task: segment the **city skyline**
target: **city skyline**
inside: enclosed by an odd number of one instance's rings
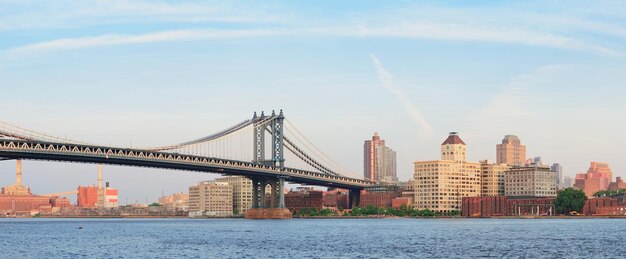
[[[240,2],[220,3],[188,2],[113,2],[45,3],[35,7],[20,3],[0,3],[3,13],[0,25],[0,49],[0,88],[6,97],[0,104],[2,121],[62,137],[66,136],[83,141],[124,146],[149,146],[171,144],[221,130],[257,110],[285,109],[293,123],[319,148],[359,176],[362,171],[362,141],[377,130],[397,153],[398,176],[402,181],[412,178],[414,161],[437,159],[439,142],[449,131],[459,131],[468,145],[468,161],[496,160],[494,148],[506,134],[518,135],[527,147],[527,157],[541,156],[549,164],[560,162],[567,177],[587,170],[590,161],[610,162],[615,176],[626,177],[626,164],[620,157],[626,141],[618,137],[626,130],[626,105],[620,100],[626,93],[622,85],[626,76],[624,54],[626,7],[620,2],[585,3],[575,2],[476,3],[472,6],[453,2],[384,4],[373,2],[350,5],[329,2],[316,5],[275,2],[241,8]],[[184,191],[190,184],[219,177],[198,173],[106,166],[104,178],[120,190],[120,203],[157,199],[160,194]],[[96,184],[96,165],[24,161],[23,182],[40,194],[72,190],[81,185]],[[15,163],[6,160],[0,164],[2,186],[14,183]]]

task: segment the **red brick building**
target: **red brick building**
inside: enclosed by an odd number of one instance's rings
[[[547,198],[524,197],[489,196],[491,197],[462,197],[462,204],[461,215],[468,217],[479,217],[502,216],[544,216],[555,215],[554,203],[555,198],[551,197]]]
[[[22,196],[4,195],[0,195],[0,210],[3,214],[24,213],[28,212],[29,213],[34,210],[39,210],[43,208],[50,207],[50,198],[46,196],[38,196],[34,195]]]
[[[331,191],[327,191],[323,193],[323,205],[324,207],[328,207],[340,209],[344,209],[348,208],[348,196],[347,191],[333,190]]]
[[[79,188],[78,186],[77,202],[77,206],[83,208],[95,208],[98,200],[97,186],[80,186]]]
[[[600,207],[596,209],[596,215],[607,216],[626,216],[626,205],[620,205],[622,206],[606,207]]]
[[[462,208],[461,215],[468,217],[482,217],[501,216],[505,216],[507,211],[507,196],[491,196],[487,197],[462,197]]]
[[[396,198],[401,196],[401,193],[396,191],[390,192],[385,191],[381,192],[366,191],[362,191],[360,198],[360,207],[365,207],[369,205],[380,208],[392,208],[392,200]]]
[[[617,199],[609,198],[591,198],[586,201],[583,208],[582,214],[585,215],[602,215],[599,210],[599,209],[612,207],[617,207],[619,203]]]
[[[50,205],[55,208],[67,208],[71,207],[71,205],[70,200],[64,197],[56,197],[56,196],[50,198]]]
[[[555,215],[555,210],[554,205],[555,197],[545,198],[513,198],[509,197],[507,200],[507,216],[524,216],[531,215],[544,216],[548,216]]]
[[[321,191],[314,190],[310,188],[303,188],[295,191],[291,191],[285,195],[285,204],[287,208],[293,212],[298,212],[302,209],[307,208],[313,208],[319,210],[323,209],[322,199],[323,201],[323,192]]]
[[[616,181],[609,184],[608,190],[611,191],[615,191],[623,189],[626,189],[626,183],[623,181],[621,177],[616,177]]]
[[[392,201],[392,208],[399,209],[403,206],[410,207],[411,207],[411,200],[410,198],[402,197],[397,197],[399,198],[394,198]]]

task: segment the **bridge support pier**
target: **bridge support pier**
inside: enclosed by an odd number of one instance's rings
[[[245,217],[249,219],[287,219],[292,217],[291,212],[285,207],[284,196],[284,178],[280,177],[279,178],[271,177],[254,177],[256,178],[251,178],[253,187],[252,190],[253,201],[252,208],[245,213]],[[269,200],[266,199],[265,188],[269,183],[271,190]]]
[[[352,209],[360,206],[360,198],[361,190],[357,189],[353,189],[349,190],[349,208]]]

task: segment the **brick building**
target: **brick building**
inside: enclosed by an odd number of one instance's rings
[[[617,207],[619,203],[619,200],[611,198],[590,198],[585,202],[582,213],[584,215],[601,215],[598,210],[602,208],[604,208]]]
[[[555,198],[551,197],[546,198],[526,197],[519,197],[494,196],[490,197],[464,197],[462,201],[462,206],[461,215],[468,217],[479,217],[502,216],[546,216],[555,215],[554,204]]]
[[[527,216],[531,215],[544,216],[548,216],[555,215],[555,210],[554,205],[555,197],[540,198],[530,197],[517,197],[513,198],[508,196],[507,201],[507,216]]]
[[[462,202],[462,208],[461,215],[468,217],[482,217],[501,216],[505,216],[507,211],[507,197],[503,196],[491,196],[487,197],[463,197]]]
[[[77,206],[81,208],[95,208],[98,201],[98,194],[97,187],[95,186],[79,186],[77,189],[78,192],[77,197]]]
[[[621,190],[622,189],[626,189],[626,184],[622,179],[621,177],[616,177],[616,181],[609,184],[608,190],[613,191]]]
[[[0,195],[0,212],[5,215],[9,214],[20,213],[29,213],[34,210],[40,210],[50,206],[50,197],[44,196],[29,195],[25,196],[4,195]]]
[[[292,212],[298,212],[303,209],[308,208],[313,208],[319,210],[323,209],[323,191],[318,191],[311,188],[300,188],[291,191],[285,195],[285,204],[288,209]]]
[[[375,207],[382,208],[391,208],[393,199],[401,196],[401,193],[397,191],[388,191],[380,192],[366,191],[362,191],[360,198],[360,207],[365,207],[370,205]]]
[[[336,190],[331,190],[333,191],[329,191],[323,192],[323,206],[326,207],[341,209],[345,209],[348,208],[348,195],[347,191],[343,190],[344,191]]]
[[[587,173],[580,173],[576,175],[574,187],[584,191],[588,198],[594,194],[599,191],[608,190],[610,182],[612,178],[612,172],[610,168],[608,163],[598,162],[591,162],[590,168],[588,169]]]

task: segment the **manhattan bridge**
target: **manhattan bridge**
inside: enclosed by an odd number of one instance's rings
[[[73,141],[26,129],[0,121],[0,160],[18,159],[88,163],[143,167],[245,176],[253,181],[253,208],[285,208],[283,189],[285,182],[349,189],[350,207],[359,205],[360,190],[375,185],[370,181],[359,179],[317,148],[288,121],[281,110],[277,115],[273,110],[271,115],[253,113],[253,117],[217,133],[182,143],[164,146],[138,148],[105,146]],[[268,184],[271,188],[270,202],[266,201],[264,189]]]

